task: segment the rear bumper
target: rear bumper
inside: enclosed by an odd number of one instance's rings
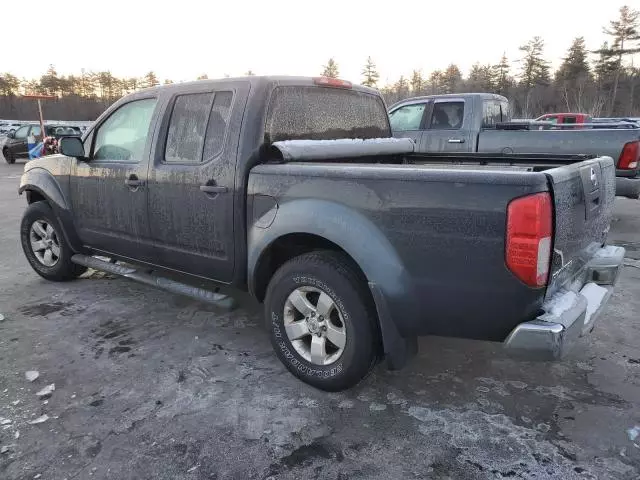
[[[619,196],[631,198],[637,198],[640,193],[640,177],[616,177],[616,196]]]
[[[579,337],[592,331],[596,321],[604,309],[609,300],[622,268],[625,251],[622,247],[608,246],[599,250],[594,257],[585,267],[585,279],[579,291],[565,290],[554,294],[542,307],[543,313],[531,321],[519,324],[510,334],[504,342],[504,346],[508,353],[531,360],[552,360],[562,358],[571,348]]]

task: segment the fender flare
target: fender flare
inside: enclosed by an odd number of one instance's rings
[[[64,236],[71,248],[75,252],[83,252],[82,243],[78,237],[73,224],[73,219],[68,202],[60,186],[52,174],[45,169],[41,168],[33,168],[23,173],[18,192],[21,196],[26,191],[33,191],[38,193],[46,199],[59,221]]]
[[[34,168],[25,172],[22,177],[19,189],[19,194],[29,190],[38,192],[48,200],[54,210],[69,210],[67,202],[58,183],[47,170],[40,168]]]
[[[255,292],[257,269],[263,255],[277,239],[289,234],[311,234],[325,239],[339,246],[355,261],[366,277],[376,307],[386,357],[391,368],[401,368],[417,349],[416,337],[405,338],[402,334],[402,329],[397,319],[404,316],[403,321],[417,317],[413,284],[407,270],[394,247],[384,233],[370,220],[356,210],[328,200],[301,199],[291,201],[275,206],[260,217],[268,221],[255,220],[248,233],[248,280],[250,292]]]

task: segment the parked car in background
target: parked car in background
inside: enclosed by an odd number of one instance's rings
[[[384,355],[392,368],[400,368],[416,352],[419,335],[446,335],[503,342],[508,351],[531,358],[558,359],[581,334],[589,332],[609,298],[623,261],[624,248],[604,246],[614,205],[614,166],[611,158],[568,158],[559,155],[415,154],[412,140],[392,138],[384,102],[378,91],[332,78],[246,77],[235,79],[205,80],[146,89],[120,99],[95,122],[83,138],[62,138],[61,154],[28,161],[19,188],[28,201],[19,232],[26,257],[38,275],[53,281],[72,280],[90,267],[205,300],[217,295],[202,288],[203,279],[249,291],[261,303],[276,355],[293,374],[315,387],[333,391],[348,388],[360,381]]]
[[[533,121],[540,122],[548,122],[552,124],[563,125],[579,124],[583,125],[584,124],[591,123],[592,119],[590,115],[579,113],[554,113],[542,115]]]
[[[31,134],[35,137],[37,142],[41,142],[43,138],[41,128],[38,123],[33,125],[24,125],[14,132],[10,132],[2,149],[3,155],[7,163],[12,164],[19,158],[29,158],[27,139]],[[45,125],[45,136],[50,136],[59,139],[65,136],[81,136],[82,132],[78,127],[66,125]]]
[[[389,107],[390,120],[395,137],[411,137],[416,143],[418,151],[427,153],[444,152],[448,153],[483,152],[496,154],[531,153],[592,154],[598,156],[608,156],[614,159],[616,166],[616,194],[636,199],[640,197],[640,128],[562,128],[544,128],[547,122],[528,121],[517,123],[512,123],[508,100],[503,96],[479,93],[437,95],[405,99]]]
[[[4,134],[8,134],[8,133],[17,131],[22,125],[23,124],[13,123],[8,123],[0,127],[0,133]]]

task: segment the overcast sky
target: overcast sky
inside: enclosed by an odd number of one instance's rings
[[[0,71],[8,71],[20,77],[39,77],[52,62],[60,74],[79,74],[83,68],[87,71],[109,70],[116,76],[140,76],[153,69],[160,79],[190,80],[205,72],[211,79],[225,75],[241,75],[249,69],[259,74],[317,75],[328,58],[333,56],[338,63],[341,77],[358,82],[366,56],[372,56],[381,74],[381,83],[391,82],[415,68],[426,74],[456,62],[465,73],[474,62],[497,63],[504,50],[512,62],[520,57],[518,47],[536,34],[546,41],[546,57],[557,65],[574,36],[584,36],[589,49],[595,49],[606,39],[601,28],[618,15],[618,9],[625,4],[640,10],[640,0],[456,0],[399,0],[392,2],[344,0],[340,1],[238,0],[229,1],[183,0],[164,3],[160,0],[88,0],[73,3],[75,10],[67,10],[71,4],[56,7],[48,0],[30,0],[18,8],[9,21],[2,23],[2,38],[9,42],[0,62]],[[20,21],[19,11],[24,11],[24,21]]]

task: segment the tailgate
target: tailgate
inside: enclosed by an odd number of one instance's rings
[[[549,170],[545,172],[549,180],[555,207],[554,242],[551,267],[551,275],[547,292],[548,297],[562,287],[568,287],[579,278],[587,262],[592,259],[598,249],[604,244],[609,230],[615,196],[615,166],[613,160],[607,156],[572,164]]]

